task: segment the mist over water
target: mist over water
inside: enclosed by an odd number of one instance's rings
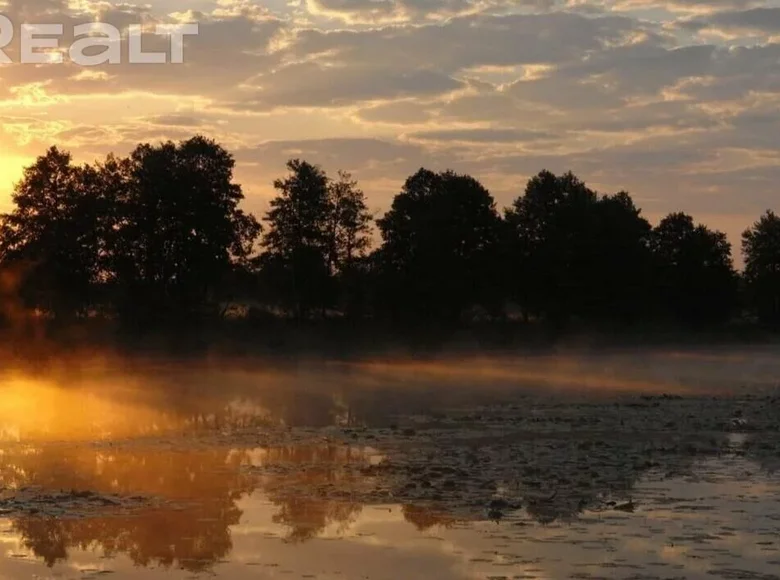
[[[184,577],[205,574],[228,578],[270,577],[281,571],[292,577],[446,578],[603,576],[628,578],[633,570],[655,570],[688,578],[730,577],[728,570],[767,574],[780,555],[766,537],[780,513],[776,459],[780,450],[777,380],[780,371],[777,347],[694,349],[559,349],[555,352],[496,355],[385,356],[366,359],[204,357],[200,359],[90,355],[48,358],[46,365],[7,365],[0,380],[0,518],[5,525],[0,577],[15,578],[44,572],[72,578],[113,572],[124,578]],[[615,538],[630,536],[662,556],[654,559]],[[734,533],[763,549],[740,551],[731,540]],[[612,546],[594,560],[588,546]],[[394,553],[392,566],[379,551],[378,544]],[[529,552],[529,541],[544,547]]]
[[[780,347],[733,348],[714,349],[678,350],[646,349],[594,353],[568,352],[519,356],[439,356],[415,360],[407,357],[358,360],[213,359],[185,360],[92,356],[51,360],[45,367],[8,369],[0,374],[0,423],[4,436],[62,439],[130,436],[195,426],[206,418],[238,422],[257,421],[303,427],[319,427],[344,421],[339,413],[362,413],[368,425],[379,425],[394,413],[433,411],[440,408],[508,402],[530,394],[560,396],[570,401],[591,397],[665,394],[702,396],[732,394],[775,387],[780,373]]]

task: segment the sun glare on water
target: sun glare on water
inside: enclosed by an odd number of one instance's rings
[[[64,386],[44,380],[24,377],[11,377],[0,380],[0,440],[39,440],[66,441],[137,435],[142,431],[155,432],[165,427],[165,413],[132,402],[106,385],[105,392],[112,397],[100,394],[94,386]]]

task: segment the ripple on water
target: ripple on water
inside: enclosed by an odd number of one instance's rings
[[[283,576],[314,578],[553,578],[777,578],[779,557],[780,480],[773,471],[780,443],[766,399],[688,397],[599,399],[582,405],[541,398],[528,402],[523,405],[503,403],[394,415],[392,424],[364,422],[350,409],[348,422],[298,428],[248,421],[207,423],[203,438],[192,432],[117,439],[90,441],[9,443],[0,450],[0,525],[4,556],[0,560],[0,578],[42,577],[77,578],[109,576],[134,579],[212,574],[234,579]],[[735,433],[730,418],[736,408],[751,428]],[[338,399],[339,418],[344,416],[344,399]]]

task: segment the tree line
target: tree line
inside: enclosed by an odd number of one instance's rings
[[[0,216],[0,299],[6,320],[22,310],[59,323],[98,316],[140,328],[158,328],[226,315],[226,304],[244,304],[249,312],[298,321],[331,318],[403,325],[449,328],[473,319],[543,321],[561,329],[572,322],[620,325],[662,321],[690,327],[715,326],[746,315],[772,328],[780,324],[780,217],[768,210],[742,236],[745,271],[737,272],[727,237],[681,212],[671,213],[652,227],[627,192],[599,194],[570,172],[558,176],[545,170],[532,177],[510,206],[500,211],[488,190],[471,175],[421,169],[407,179],[384,216],[373,216],[358,183],[345,171],[331,177],[321,167],[299,159],[288,161],[285,175],[275,181],[270,209],[260,220],[240,207],[245,195],[233,178],[234,157],[214,140],[199,136],[185,141],[138,145],[126,158],[112,155],[92,164],[76,165],[68,152],[52,147],[25,170],[12,195],[12,210]]]

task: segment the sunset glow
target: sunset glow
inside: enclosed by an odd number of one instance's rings
[[[71,63],[42,66],[16,64],[3,66],[0,100],[0,129],[5,137],[0,168],[0,207],[7,207],[7,196],[22,167],[54,143],[73,152],[76,160],[90,162],[113,150],[123,155],[139,142],[186,138],[198,132],[218,140],[237,156],[237,176],[248,194],[247,208],[261,212],[287,158],[299,155],[332,171],[348,169],[360,180],[374,209],[385,209],[407,175],[422,165],[438,170],[451,167],[475,175],[490,189],[501,207],[518,195],[527,177],[544,168],[557,172],[570,169],[594,187],[605,192],[628,189],[648,216],[679,210],[706,216],[707,225],[726,231],[732,240],[772,203],[778,168],[776,31],[779,9],[773,2],[645,2],[621,1],[516,3],[498,0],[376,1],[309,0],[305,1],[201,0],[186,3],[158,0],[143,4],[58,0],[8,1],[3,12],[13,21],[74,24],[99,20],[125,29],[132,25],[199,23],[200,33],[186,39],[184,65],[121,65],[84,68]]]

